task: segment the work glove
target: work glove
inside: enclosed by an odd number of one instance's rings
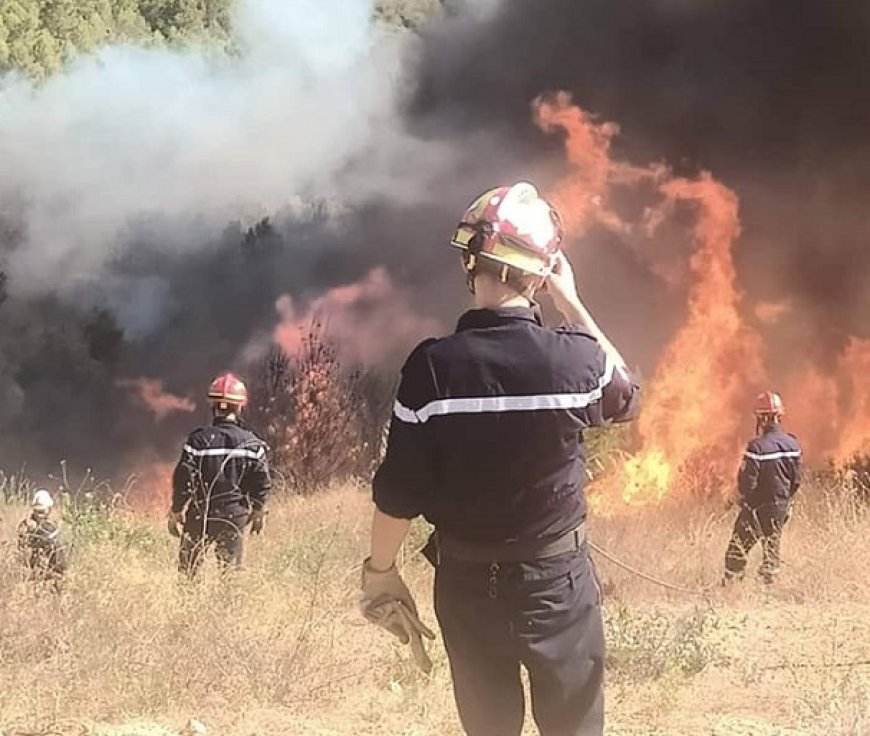
[[[251,511],[250,519],[251,527],[251,534],[256,534],[258,535],[263,531],[266,512],[264,508],[258,508]]]
[[[182,512],[175,512],[170,509],[167,522],[167,529],[170,535],[177,538],[180,538],[184,520]]]
[[[432,664],[423,645],[422,636],[434,641],[435,634],[420,621],[414,600],[394,565],[386,571],[376,571],[370,568],[368,559],[363,562],[362,573],[362,594],[361,607],[364,617],[394,635],[404,644],[410,644],[413,657],[418,667],[426,673],[431,672]]]

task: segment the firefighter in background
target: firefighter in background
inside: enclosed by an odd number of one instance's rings
[[[54,503],[51,494],[46,489],[40,489],[33,495],[30,516],[22,521],[18,528],[18,548],[33,580],[53,583],[54,590],[58,590],[67,570],[68,562],[67,549],[62,540],[58,524],[50,518]]]
[[[213,424],[195,430],[188,436],[173,475],[172,502],[168,523],[169,532],[180,539],[179,570],[191,577],[195,576],[206,551],[213,546],[219,564],[223,567],[238,567],[242,562],[244,529],[250,522],[252,534],[259,534],[263,529],[266,511],[265,506],[271,485],[266,444],[240,423],[240,415],[248,399],[246,385],[233,374],[225,374],[215,379],[209,388],[208,397],[213,416]]]
[[[374,513],[370,556],[363,562],[362,603],[364,615],[410,645],[419,665],[430,668],[421,639],[434,636],[421,622],[413,599],[395,567],[395,559],[414,517],[423,514],[436,528],[435,610],[448,654],[457,706],[464,729],[471,736],[519,736],[525,709],[520,667],[528,669],[534,718],[543,736],[600,736],[603,732],[603,681],[605,649],[599,592],[585,542],[584,429],[634,418],[639,393],[619,353],[599,328],[577,294],[572,268],[560,248],[563,232],[559,216],[529,183],[489,190],[468,209],[451,242],[459,249],[475,308],[461,315],[455,335],[421,342],[403,366],[385,457],[373,482]],[[567,324],[556,330],[544,327],[534,297],[544,287]]]
[[[764,583],[772,583],[780,570],[780,549],[782,530],[789,517],[793,500],[801,481],[801,447],[794,436],[783,431],[780,425],[784,412],[782,399],[777,393],[767,391],[757,397],[755,411],[757,437],[749,441],[738,475],[738,486],[741,507],[726,553],[724,582],[743,578],[749,552],[760,540],[762,548],[762,559],[759,574]]]

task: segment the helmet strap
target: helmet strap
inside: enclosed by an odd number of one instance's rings
[[[473,295],[475,294],[475,280],[477,264],[477,257],[475,253],[467,252],[463,254],[463,264],[466,274],[466,283],[469,293]]]
[[[495,276],[500,283],[510,287],[520,295],[527,298],[530,302],[534,302],[534,293],[541,284],[533,280],[531,284],[526,281],[530,275],[507,264],[499,264],[493,261],[482,260],[473,252],[465,251],[463,255],[463,263],[466,274],[466,282],[468,290],[473,296],[476,292],[475,287],[475,277],[483,270]]]

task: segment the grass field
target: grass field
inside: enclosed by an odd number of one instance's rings
[[[174,544],[159,522],[124,514],[78,516],[73,565],[65,592],[55,596],[23,581],[10,542],[24,507],[0,506],[0,539],[5,540],[0,570],[0,731],[5,736],[32,734],[179,734],[193,716],[213,734],[240,736],[290,734],[387,735],[459,734],[441,642],[432,646],[435,671],[427,677],[414,670],[408,652],[362,619],[357,610],[358,563],[365,551],[370,514],[366,491],[348,486],[315,497],[274,502],[266,534],[249,542],[246,569],[223,581],[209,565],[201,582],[189,589],[179,585],[174,570]],[[808,488],[785,535],[782,580],[770,590],[751,579],[739,586],[695,596],[669,591],[639,579],[599,558],[596,565],[604,582],[609,646],[607,734],[647,736],[812,734],[864,736],[870,729],[870,514]],[[700,587],[717,579],[733,515],[721,508],[673,507],[643,510],[590,522],[593,540],[628,563],[681,586]],[[418,526],[403,561],[404,575],[416,592],[425,619],[431,623],[431,570],[414,550],[426,531]]]

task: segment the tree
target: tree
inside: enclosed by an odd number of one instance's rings
[[[77,55],[90,53],[106,43],[118,42],[183,44],[192,41],[212,40],[224,44],[230,36],[230,9],[232,0],[4,0],[0,5],[0,73],[14,69],[34,78],[44,78],[56,72]]]
[[[232,38],[231,19],[233,3],[240,0],[1,0],[0,5],[0,74],[13,69],[35,79],[44,78],[56,72],[77,55],[90,53],[107,43],[121,42],[182,45],[187,43],[209,41],[229,47]],[[419,23],[441,6],[440,0],[380,0],[374,14],[379,21],[399,27],[410,27]]]

